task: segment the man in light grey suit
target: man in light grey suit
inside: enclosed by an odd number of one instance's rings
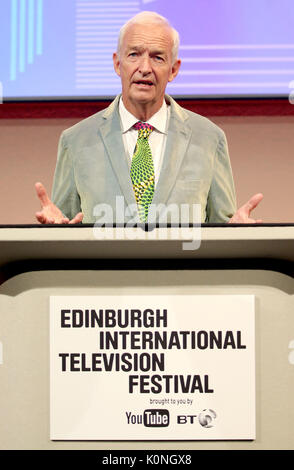
[[[179,42],[177,33],[163,17],[151,12],[144,12],[134,17],[121,29],[117,51],[113,56],[114,69],[121,79],[122,92],[108,108],[84,120],[62,133],[60,141],[51,202],[41,182],[36,184],[37,194],[41,202],[42,210],[36,214],[37,220],[42,223],[94,223],[101,207],[111,207],[112,220],[103,219],[108,222],[126,222],[135,215],[130,212],[128,216],[124,206],[123,213],[118,214],[118,197],[126,206],[137,207],[130,174],[130,168],[137,132],[133,126],[137,121],[150,123],[154,130],[149,138],[155,173],[155,188],[152,205],[163,209],[167,207],[186,205],[192,215],[193,204],[201,204],[201,222],[257,222],[250,218],[250,212],[263,199],[261,194],[256,195],[236,212],[234,186],[225,135],[221,129],[207,119],[180,107],[165,91],[167,84],[177,76],[181,63],[177,55]]]

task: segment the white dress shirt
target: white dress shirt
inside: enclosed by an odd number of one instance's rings
[[[157,184],[159,177],[161,167],[166,144],[167,133],[170,111],[169,107],[164,100],[162,105],[158,112],[153,115],[147,122],[155,128],[150,135],[148,140],[151,149],[154,166],[155,178],[155,185]],[[122,128],[122,134],[125,150],[128,156],[129,166],[130,167],[138,135],[138,131],[132,127],[139,120],[129,112],[124,106],[122,98],[120,98],[119,107],[119,111]]]

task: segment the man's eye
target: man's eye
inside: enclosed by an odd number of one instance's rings
[[[135,52],[131,52],[133,53],[129,53],[129,57],[136,57],[137,55],[137,53]]]
[[[155,60],[158,61],[163,61],[163,58],[160,56],[155,56]]]

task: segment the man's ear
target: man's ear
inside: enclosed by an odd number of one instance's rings
[[[115,53],[117,52],[113,53],[113,61],[114,69],[118,76],[120,76],[120,61],[117,53]]]
[[[177,75],[179,71],[181,64],[181,60],[179,59],[175,61],[172,67],[168,82],[169,81],[170,83]]]

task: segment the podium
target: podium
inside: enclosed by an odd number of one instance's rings
[[[160,449],[230,449],[234,450],[294,449],[293,423],[294,419],[294,278],[294,224],[251,225],[201,225],[201,245],[196,249],[183,249],[183,243],[189,241],[189,232],[171,236],[171,229],[154,228],[152,235],[139,227],[135,229],[121,228],[117,231],[106,228],[99,239],[92,225],[70,226],[0,226],[0,265],[1,269],[0,304],[0,449],[138,449]],[[231,295],[255,295],[255,372],[256,438],[251,440],[191,440],[176,442],[168,440],[158,441],[128,441],[106,440],[88,441],[50,440],[50,377],[49,296],[88,296],[109,295]]]

